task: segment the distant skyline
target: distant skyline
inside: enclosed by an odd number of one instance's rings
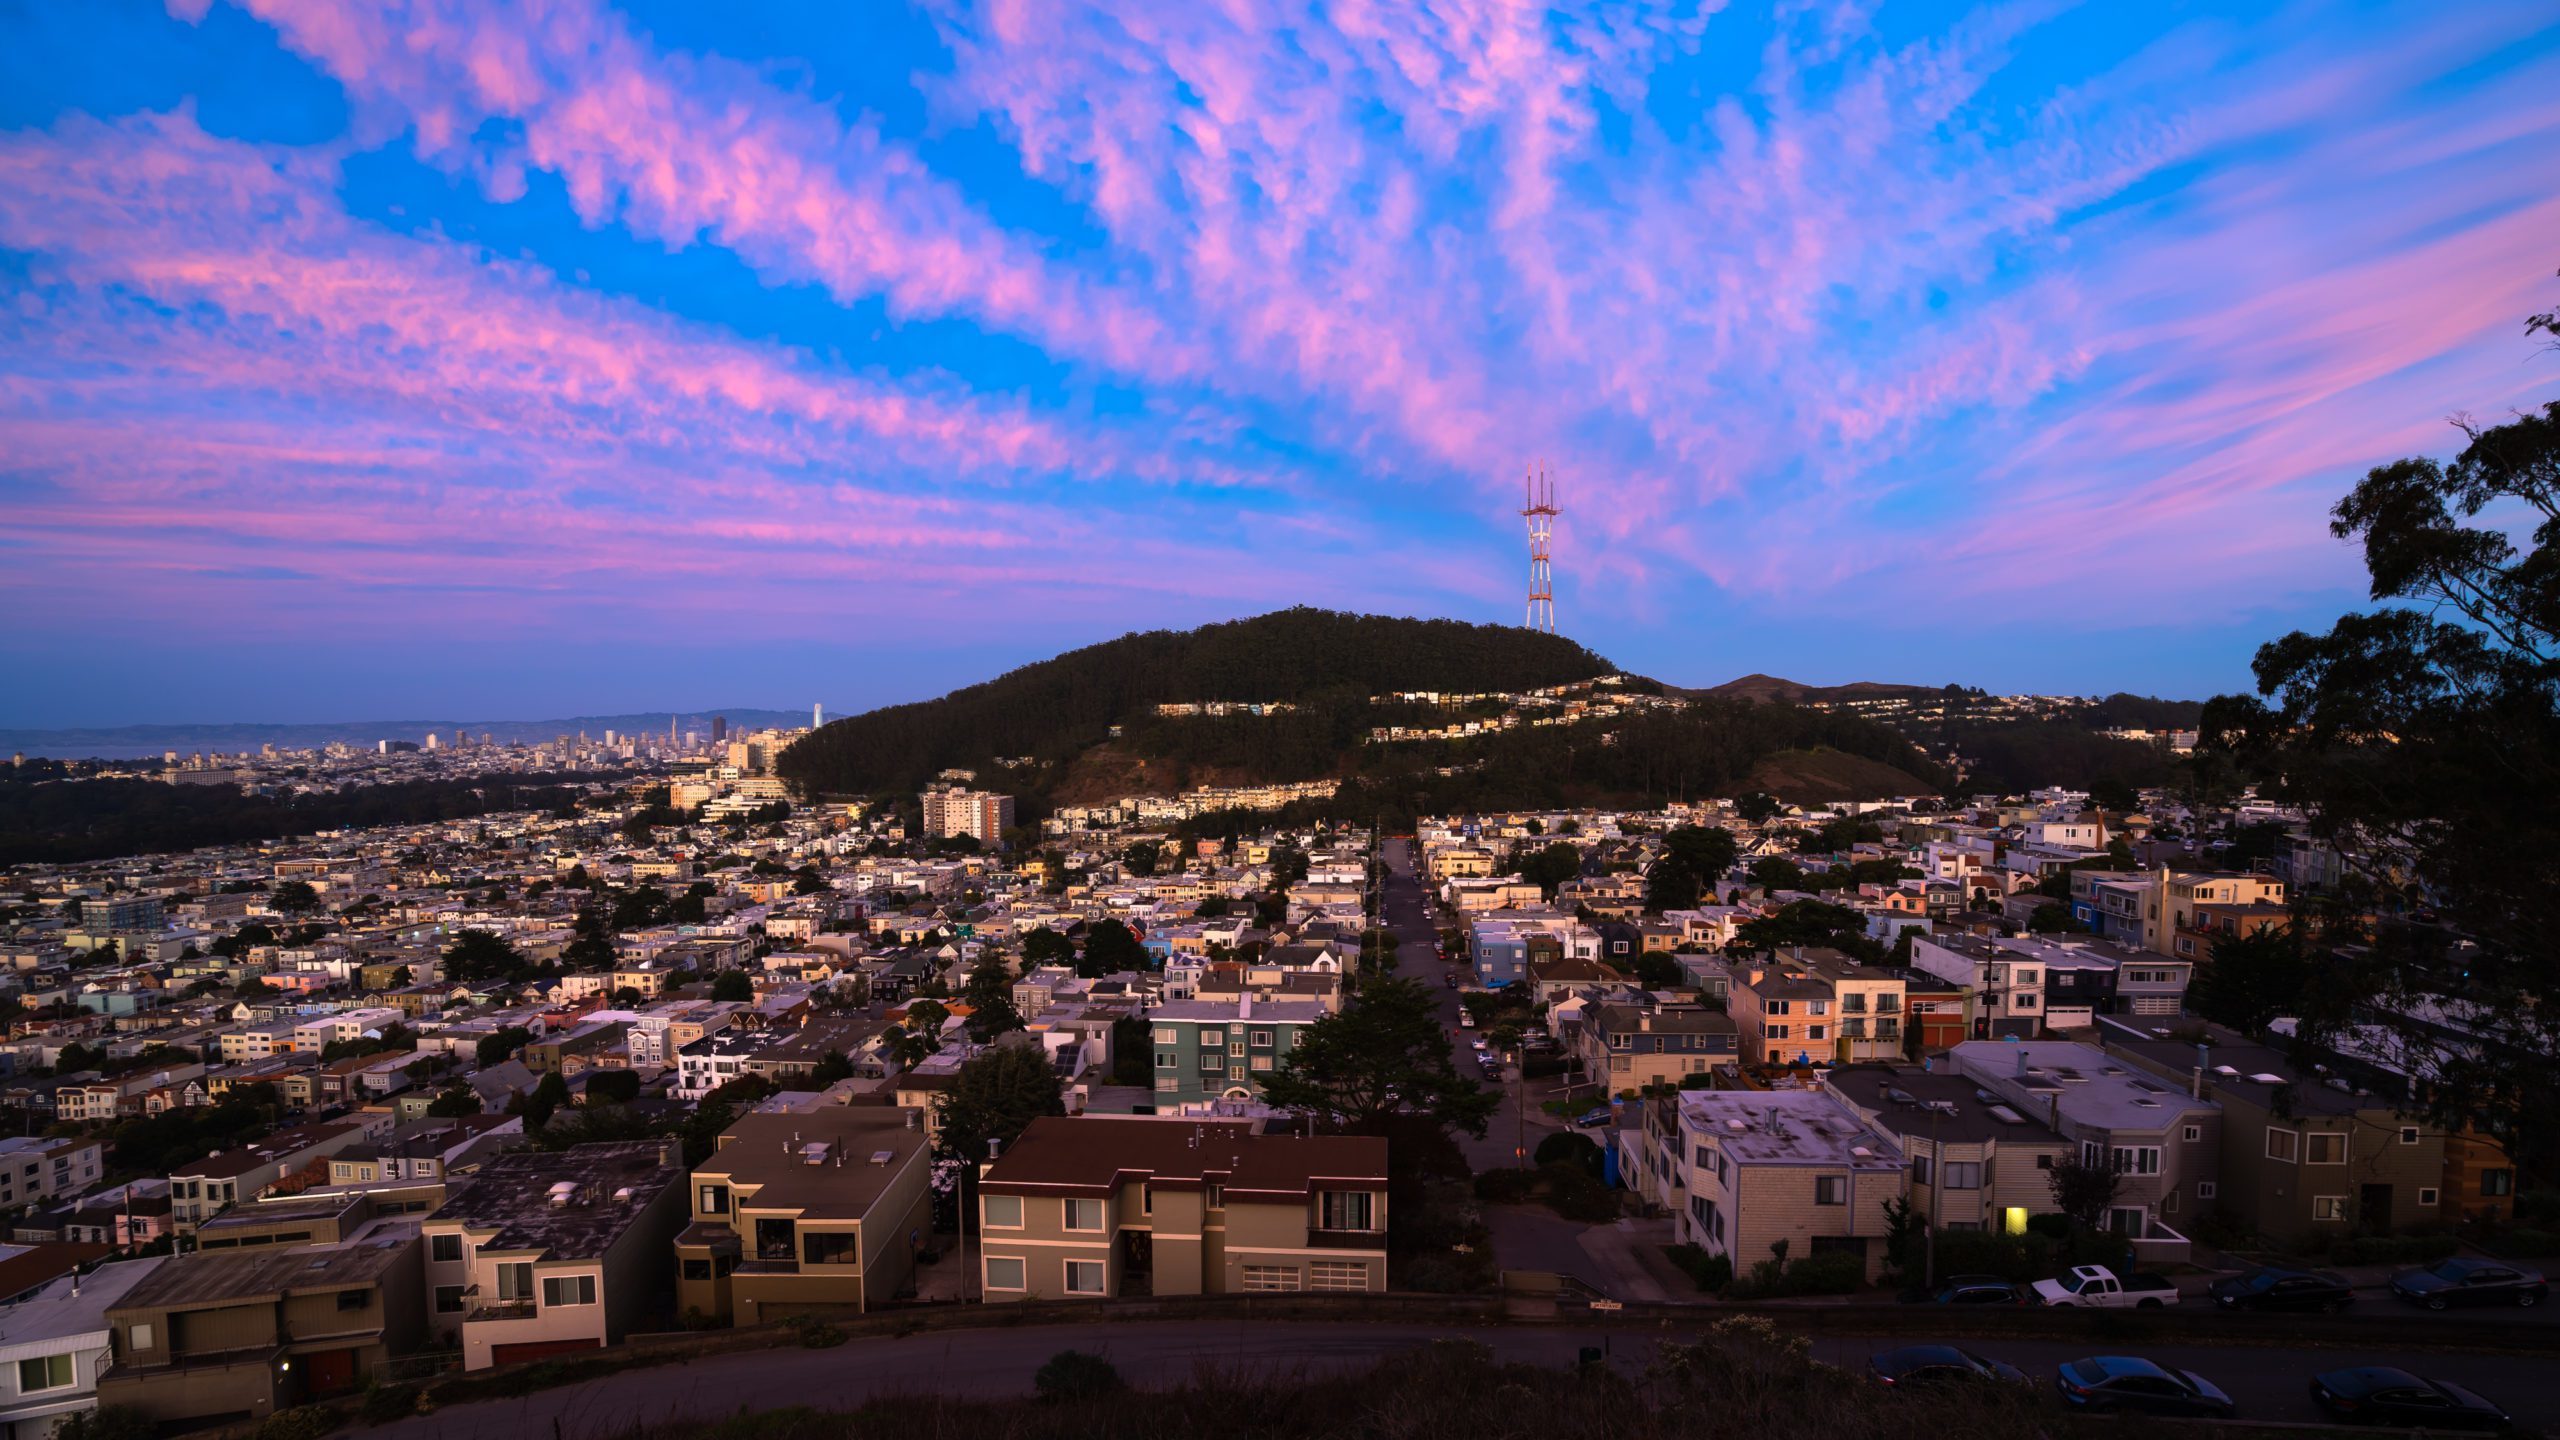
[[[1302,605],[1519,624],[1527,569],[1520,475],[1542,459],[1558,477],[1557,628],[1629,669],[1692,685],[1748,674],[2194,697],[2245,687],[2256,644],[2364,602],[2356,555],[2326,534],[2326,507],[2372,464],[2459,448],[2448,415],[2493,416],[2560,396],[2560,359],[2521,331],[2560,291],[2560,16],[2547,4],[1878,5],[1103,3],[1051,0],[480,5],[451,0],[97,0],[0,9],[0,728],[639,711],[672,694],[733,696],[782,710],[919,700],[1082,643]]]

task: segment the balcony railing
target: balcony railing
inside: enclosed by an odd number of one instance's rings
[[[1384,1230],[1346,1230],[1310,1228],[1307,1243],[1310,1248],[1362,1250],[1383,1250],[1387,1241]]]

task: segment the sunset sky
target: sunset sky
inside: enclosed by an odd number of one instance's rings
[[[916,699],[1082,642],[1301,604],[1518,623],[1525,572],[1520,473],[1541,457],[1558,477],[1560,628],[1633,670],[1703,685],[1744,673],[2199,696],[2243,685],[2256,643],[2362,601],[2361,571],[2323,512],[2370,464],[2457,448],[2447,420],[2560,399],[2560,359],[2521,326],[2560,294],[2560,13],[2546,0],[2455,4],[1521,5],[1488,0],[600,3],[0,2],[0,724],[496,715]]]

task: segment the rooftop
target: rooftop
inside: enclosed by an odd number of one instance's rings
[[[1724,1152],[1744,1164],[1817,1165],[1875,1172],[1899,1171],[1904,1162],[1899,1146],[1838,1097],[1821,1091],[1697,1091],[1682,1092],[1678,1098],[1683,1127],[1713,1137]]]
[[[1258,1135],[1252,1122],[1093,1115],[1037,1118],[985,1173],[985,1186],[993,1192],[1075,1190],[1105,1193],[1126,1178],[1158,1186],[1194,1189],[1215,1181],[1231,1192],[1305,1195],[1325,1181],[1371,1188],[1387,1183],[1387,1141],[1375,1137]]]
[[[893,1181],[927,1150],[927,1138],[905,1110],[879,1106],[822,1105],[811,1110],[788,1113],[755,1113],[742,1118],[721,1135],[716,1151],[694,1170],[697,1177],[724,1177],[731,1185],[759,1187],[750,1203],[756,1208],[794,1209],[809,1218],[856,1219],[865,1217]]]
[[[107,1330],[107,1312],[168,1258],[155,1256],[104,1264],[85,1275],[63,1275],[24,1300],[0,1309],[0,1362],[21,1357],[15,1347],[26,1346],[30,1354],[47,1347],[40,1342],[56,1342]]]
[[[491,1159],[429,1218],[431,1223],[455,1221],[472,1230],[495,1230],[485,1249],[538,1252],[547,1259],[598,1259],[658,1194],[685,1176],[670,1145],[655,1141],[588,1143],[558,1153],[512,1152]],[[569,1204],[555,1203],[561,1195],[570,1195]],[[575,1187],[574,1193],[557,1189],[564,1184]]]
[[[414,1233],[389,1235],[357,1243],[283,1249],[261,1248],[196,1252],[172,1257],[131,1289],[113,1309],[120,1312],[179,1308],[373,1284],[403,1260],[415,1243]]]

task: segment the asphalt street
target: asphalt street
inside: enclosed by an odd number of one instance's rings
[[[395,1440],[482,1440],[491,1435],[560,1436],[562,1440],[602,1440],[645,1425],[798,1405],[844,1410],[878,1398],[941,1393],[992,1396],[1029,1394],[1036,1369],[1058,1350],[1077,1349],[1105,1356],[1135,1385],[1168,1386],[1215,1374],[1273,1377],[1322,1374],[1368,1365],[1384,1355],[1446,1337],[1484,1342],[1502,1360],[1566,1366],[1585,1345],[1604,1347],[1612,1364],[1640,1368],[1658,1338],[1694,1339],[1695,1326],[1643,1331],[1565,1325],[1454,1327],[1297,1322],[1228,1321],[1039,1326],[858,1339],[829,1350],[790,1348],[729,1355],[644,1370],[519,1398],[454,1406],[367,1432]],[[2401,1363],[2387,1350],[2182,1347],[2147,1348],[2148,1358],[2201,1373],[2232,1395],[2245,1419],[2303,1421],[2318,1419],[2305,1392],[2311,1374],[2350,1365]],[[2505,1406],[2529,1428],[2560,1426],[2560,1394],[2547,1385],[2550,1362],[2543,1358],[2444,1354],[2419,1357],[2409,1368],[2474,1389]],[[1969,1345],[1975,1352],[2016,1365],[2048,1385],[2058,1363],[2096,1352],[2087,1344],[2003,1342]],[[1929,1338],[1817,1340],[1815,1356],[1829,1364],[1860,1368],[1870,1354]]]

